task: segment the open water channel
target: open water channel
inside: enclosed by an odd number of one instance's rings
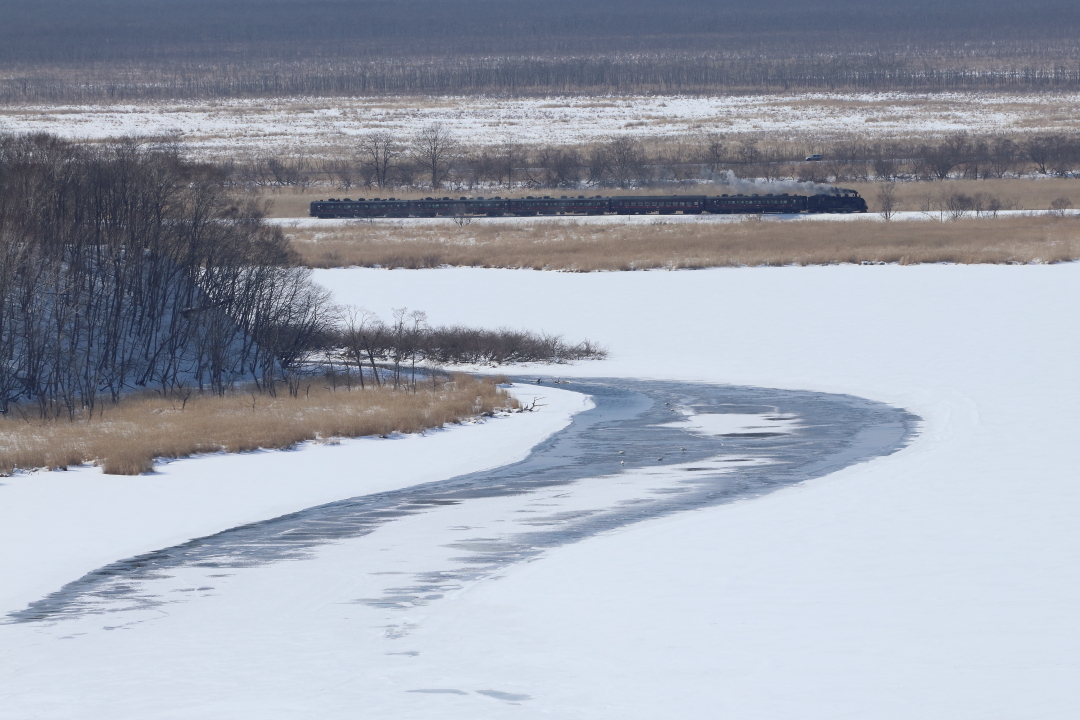
[[[387,611],[429,604],[472,582],[495,577],[511,565],[537,559],[547,550],[644,521],[757,496],[897,451],[912,440],[919,419],[898,408],[852,396],[799,391],[629,379],[598,379],[560,384],[558,388],[590,395],[595,406],[574,416],[570,425],[536,446],[525,460],[503,467],[396,490],[347,499],[239,527],[132,558],[121,559],[75,580],[5,619],[7,623],[49,622],[106,613],[131,613],[228,591],[220,586],[230,575],[285,561],[313,561],[326,546],[344,546],[356,559],[356,572],[365,574],[364,595],[351,601]]]

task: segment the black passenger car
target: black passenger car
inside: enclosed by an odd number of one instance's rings
[[[706,210],[713,214],[752,213],[799,213],[806,210],[806,196],[792,195],[767,195],[725,195],[707,198],[706,203]]]
[[[374,198],[369,200],[333,199],[311,202],[309,215],[320,218],[331,218],[503,216],[634,214],[697,214],[830,213],[867,212],[867,204],[855,190],[837,189],[833,193],[816,195],[767,194],[706,196],[702,195],[602,196],[546,196],[506,199],[498,197],[425,198],[421,200],[384,199]]]

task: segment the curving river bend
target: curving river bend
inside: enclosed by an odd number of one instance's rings
[[[47,622],[107,613],[136,613],[214,593],[236,572],[282,561],[314,561],[327,546],[345,546],[356,560],[355,571],[369,579],[356,603],[390,611],[431,603],[471,582],[496,575],[513,564],[537,558],[546,550],[645,520],[757,496],[899,450],[913,439],[919,418],[901,409],[853,396],[800,391],[627,379],[595,379],[558,385],[591,396],[595,407],[575,415],[570,425],[536,446],[525,460],[507,466],[397,490],[343,500],[232,529],[136,557],[119,560],[79,578],[6,618],[5,623]],[[724,417],[744,419],[727,432]]]

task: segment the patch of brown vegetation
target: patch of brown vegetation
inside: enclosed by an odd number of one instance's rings
[[[460,227],[449,220],[443,223],[380,222],[292,231],[295,248],[307,265],[321,268],[346,266],[419,268],[461,266],[582,271],[879,262],[908,264],[945,262],[968,263],[1052,263],[1080,258],[1080,222],[1071,217],[1030,216],[993,219],[965,219],[953,221],[763,221],[753,217],[739,222],[656,222],[649,224],[596,223],[569,221],[518,223],[480,220]]]
[[[899,211],[921,211],[929,205],[933,209],[942,198],[954,193],[991,195],[1001,201],[1003,209],[1047,210],[1055,199],[1063,197],[1071,199],[1075,205],[1080,206],[1080,184],[1073,178],[1046,177],[1042,178],[1016,178],[969,180],[952,180],[929,182],[901,182],[895,184]],[[840,185],[857,191],[867,200],[871,211],[878,211],[877,198],[878,182],[847,182]]]
[[[177,397],[163,398],[153,395],[133,396],[98,411],[91,419],[78,415],[74,421],[21,418],[16,410],[0,418],[0,474],[10,474],[14,469],[63,468],[91,462],[101,465],[105,473],[131,475],[151,471],[155,458],[177,458],[201,453],[232,452],[289,447],[304,441],[417,432],[518,405],[494,380],[479,380],[459,373],[450,382],[417,387],[415,392],[380,388],[331,390],[320,385],[301,390],[297,397],[234,393],[223,396],[193,395],[185,401]]]

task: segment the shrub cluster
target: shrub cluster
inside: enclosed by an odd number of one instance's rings
[[[352,311],[345,322],[323,339],[324,353],[320,362],[334,372],[334,357],[338,357],[338,368],[346,372],[346,381],[351,382],[350,373],[355,372],[360,385],[390,383],[396,388],[406,384],[415,389],[418,366],[454,364],[487,365],[534,363],[550,363],[559,364],[606,357],[606,350],[587,340],[575,344],[566,342],[561,336],[511,329],[489,330],[460,326],[429,326],[425,313],[402,308],[394,311],[392,320],[387,322],[367,311]]]

